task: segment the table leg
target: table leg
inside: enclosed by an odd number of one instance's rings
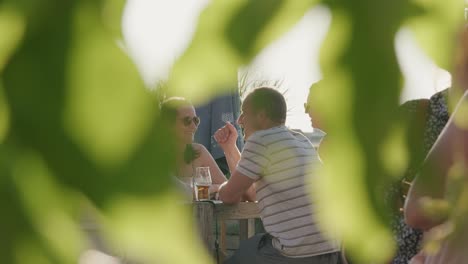
[[[248,238],[249,238],[255,235],[255,219],[248,219],[248,225],[247,223],[248,227],[247,232]]]
[[[239,220],[239,236],[240,240],[245,240],[251,237],[255,234],[255,219],[241,219],[243,220]]]
[[[213,207],[210,203],[198,202],[200,203],[196,203],[194,213],[196,217],[199,221],[198,225],[199,229],[199,233],[207,248],[211,254],[215,255],[215,238],[213,234],[213,226],[214,222]]]
[[[219,235],[219,244],[220,252],[219,256],[218,263],[223,263],[224,261],[225,256],[227,255],[226,248],[226,235],[227,231],[226,226],[226,222],[223,220],[219,220],[219,228],[220,226]]]

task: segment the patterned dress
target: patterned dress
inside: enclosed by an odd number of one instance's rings
[[[430,150],[448,121],[449,117],[448,104],[448,88],[433,95],[430,99],[427,108],[427,117],[424,129],[423,147],[423,153],[422,157],[425,157]],[[403,213],[397,212],[392,216],[391,223],[392,231],[397,244],[397,253],[391,263],[396,264],[407,264],[412,257],[418,253],[422,236],[422,231],[410,227],[405,223]],[[395,201],[398,199],[404,199],[405,192],[402,187],[401,182],[392,186],[387,197],[388,201]],[[416,175],[420,163],[415,166],[410,167],[402,180],[411,181]],[[410,114],[416,111],[418,100],[413,100],[404,105],[406,111]],[[422,162],[424,159],[418,161]]]

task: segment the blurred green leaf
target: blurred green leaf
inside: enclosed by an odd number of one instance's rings
[[[408,167],[410,159],[410,155],[409,150],[406,145],[405,138],[406,135],[402,124],[395,124],[390,130],[387,138],[382,142],[381,149],[382,151],[380,155],[384,168],[395,180],[399,180],[405,172]]]
[[[453,223],[449,221],[435,227],[426,232],[425,235],[426,240],[424,244],[423,249],[424,254],[428,255],[429,256],[433,256],[437,254],[443,245],[444,241],[454,232],[454,225]]]
[[[147,92],[133,64],[118,47],[123,1],[4,0],[0,6],[0,68],[4,85],[0,87],[0,204],[4,212],[0,220],[0,254],[6,263],[55,263],[74,261],[83,239],[71,215],[76,212],[74,193],[82,193],[96,206],[106,239],[114,253],[147,262],[190,263],[206,263],[211,261],[196,238],[190,211],[185,205],[175,203],[179,198],[170,187],[170,175],[175,165],[175,138],[171,126],[158,119],[156,105],[151,94]],[[325,1],[331,9],[333,21],[321,55],[324,84],[313,97],[317,107],[327,124],[328,140],[323,147],[325,166],[314,187],[319,198],[320,223],[330,230],[336,228],[350,254],[361,263],[380,263],[388,260],[394,247],[387,223],[383,194],[388,182],[402,171],[407,160],[402,142],[403,130],[395,115],[402,81],[394,51],[394,35],[405,20],[440,66],[450,66],[453,37],[457,24],[461,21],[462,11],[458,4],[433,1]],[[316,1],[244,1],[212,1],[200,17],[196,33],[187,51],[176,63],[169,83],[170,93],[188,97],[200,102],[237,83],[237,68],[247,63],[261,50],[296,23]],[[467,208],[460,206],[458,219],[462,219]],[[60,234],[67,234],[68,243],[63,243]],[[460,202],[466,201],[466,192],[461,192]]]
[[[215,89],[220,89],[224,87],[229,87],[236,83],[238,66],[242,64],[242,57],[237,53],[233,51],[232,47],[224,36],[225,25],[229,23],[231,18],[242,5],[242,1],[212,1],[201,14],[199,20],[196,32],[190,45],[181,57],[175,64],[172,71],[168,85],[170,87],[169,94],[173,94],[183,96],[190,98],[195,102],[205,100],[211,95],[215,94]]]
[[[5,4],[0,4],[0,73],[1,75],[4,66],[14,50],[20,42],[23,36],[25,29],[25,20],[22,14],[16,9],[4,3]]]
[[[433,220],[435,222],[443,221],[444,220],[448,218],[450,211],[451,207],[447,200],[441,199],[433,199],[429,197],[422,197],[419,202],[422,209],[426,216]]]
[[[457,114],[453,116],[455,124],[461,129],[466,130],[468,130],[468,119],[466,118],[468,115],[468,103],[465,99],[458,104]]]
[[[139,225],[138,219],[129,217],[129,213],[146,214],[138,211],[143,207],[128,208],[118,202],[126,203],[120,197],[132,197],[144,204],[168,189],[170,182],[170,172],[175,164],[173,132],[168,125],[157,118],[155,100],[145,88],[133,64],[118,47],[113,32],[102,18],[104,13],[99,2],[87,1],[65,2],[49,0],[43,3],[51,9],[30,10],[27,23],[38,22],[26,31],[23,41],[6,65],[3,77],[5,99],[9,107],[10,125],[5,144],[19,146],[36,154],[32,156],[15,149],[0,150],[2,171],[9,168],[7,156],[17,151],[18,159],[14,172],[14,183],[6,184],[6,192],[2,189],[1,197],[7,202],[8,217],[0,222],[11,229],[6,234],[3,246],[8,263],[27,262],[34,258],[53,263],[74,262],[78,245],[57,240],[57,235],[70,234],[71,241],[82,241],[77,234],[80,228],[70,221],[67,205],[72,204],[70,194],[58,186],[64,186],[84,195],[94,203],[101,212],[108,212],[110,207],[122,208],[116,218],[109,216],[109,223],[130,220],[125,230],[142,235],[134,238],[144,245],[138,252],[144,257],[152,258],[153,243],[161,245],[167,242],[166,236],[145,237],[145,229],[149,224],[158,226],[158,222],[167,223],[181,223],[173,219],[182,219],[190,224],[185,211],[174,210],[169,221],[160,215],[167,215],[167,210],[158,212],[158,217],[150,219],[145,218],[145,225]],[[187,236],[177,232],[193,233],[191,227],[182,228],[175,226],[177,235],[168,246],[185,243]],[[205,264],[207,257],[188,246],[185,256],[198,256]],[[12,185],[18,190],[17,195],[7,192]],[[43,204],[50,206],[47,210],[42,209]],[[120,241],[109,241],[110,246]]]
[[[406,1],[362,1],[329,1],[333,19],[328,35],[322,47],[321,60],[324,82],[320,90],[315,92],[318,113],[327,123],[327,141],[323,147],[325,167],[321,178],[325,187],[319,193],[324,212],[321,221],[331,228],[336,225],[350,255],[360,263],[384,263],[393,255],[394,243],[388,227],[387,209],[384,198],[384,190],[390,181],[392,172],[387,170],[392,163],[402,161],[382,156],[391,153],[401,153],[402,148],[393,149],[392,143],[400,137],[391,129],[396,119],[396,109],[398,105],[402,79],[394,50],[394,37],[402,20],[406,5]],[[358,240],[354,237],[366,233],[366,240]],[[346,210],[339,218],[337,212],[342,212]]]
[[[307,0],[293,1],[276,0],[270,1],[261,0],[259,1],[246,1],[233,17],[226,27],[225,33],[230,43],[244,58],[247,61],[254,57],[264,47],[290,29],[294,24],[300,20],[316,1]]]
[[[73,218],[77,215],[76,208],[76,204],[66,189],[54,182],[54,180],[44,162],[37,154],[25,151],[14,162],[12,170],[12,176],[16,185],[17,193],[21,200],[22,206],[31,221],[36,233],[39,235],[40,242],[46,250],[53,253],[52,257],[61,263],[71,263],[78,258],[78,254],[83,248],[84,237],[80,230],[79,223]]]
[[[445,195],[447,202],[450,206],[450,220],[453,225],[453,231],[450,235],[451,242],[457,245],[464,245],[467,239],[465,235],[468,232],[466,224],[466,220],[468,216],[468,178],[465,176],[468,175],[468,165],[465,160],[461,155],[454,158],[456,159],[449,171],[447,176],[446,191],[446,195]],[[462,144],[458,146],[457,154],[464,152]],[[457,113],[461,113],[458,108]]]
[[[48,264],[57,263],[58,260],[51,259],[49,255],[44,251],[44,249],[38,241],[31,237],[30,233],[28,236],[18,236],[18,242],[13,246],[15,246],[13,254],[15,255],[14,260],[11,261],[11,263],[26,264],[33,263],[44,264]]]
[[[26,238],[31,239],[35,236],[31,224],[28,220],[23,210],[14,184],[12,180],[11,173],[12,156],[14,155],[15,149],[1,142],[0,147],[0,206],[3,212],[0,218],[0,232],[2,235],[2,239],[0,239],[0,254],[2,257],[2,261],[6,263],[15,263],[16,254],[19,248],[17,248],[21,238]],[[27,263],[25,262],[16,262],[19,263]]]
[[[125,0],[102,0],[101,15],[102,20],[104,25],[106,25],[109,30],[113,33],[114,38],[119,39],[123,39],[122,30],[122,16],[125,5],[127,1]]]
[[[233,17],[229,24],[227,25],[226,36],[231,44],[241,55],[245,55],[247,58],[255,54],[253,48],[258,37],[262,32],[263,30],[281,9],[283,2],[282,0],[264,1],[249,1],[240,8]]]
[[[6,136],[9,129],[10,122],[9,111],[8,105],[6,101],[1,80],[0,81],[0,145],[4,140]]]
[[[204,248],[203,242],[198,237],[197,230],[194,229],[195,222],[192,217],[191,204],[180,202],[182,197],[172,191],[168,191],[144,200],[128,196],[119,196],[109,208],[109,217],[104,220],[106,228],[106,232],[113,242],[114,248],[116,248],[118,255],[123,255],[134,261],[140,261],[144,263],[212,263],[213,261],[208,255]]]
[[[89,194],[93,193],[94,186],[102,186],[102,177],[95,177],[98,173],[91,163],[70,140],[63,129],[66,80],[66,66],[70,32],[70,25],[73,12],[73,2],[68,2],[57,1],[54,6],[54,1],[44,1],[44,6],[52,6],[56,8],[44,9],[39,8],[34,15],[28,16],[27,23],[28,27],[22,43],[12,56],[5,68],[3,78],[5,96],[9,106],[10,118],[10,124],[9,135],[12,135],[11,140],[17,144],[26,146],[40,153],[59,181],[67,183]],[[34,22],[34,26],[28,26]],[[57,8],[61,8],[59,12]]]
[[[103,26],[101,18],[101,11],[90,2],[83,2],[77,7],[72,23],[72,40],[67,58],[68,65],[66,75],[68,88],[65,101],[65,125],[67,131],[78,145],[99,167],[112,168],[129,158],[149,131],[152,119],[154,106],[149,93],[145,89],[142,81],[135,67],[128,58],[116,44],[114,36]]]
[[[464,9],[464,5],[463,1],[449,1],[427,0],[413,0],[411,3],[421,10],[421,14],[415,16],[409,17],[405,24],[409,27],[414,34],[419,44],[426,53],[435,61],[437,65],[445,69],[451,70],[453,66],[454,52],[456,40],[456,36],[459,31],[463,21]]]
[[[454,224],[455,229],[453,233],[453,241],[458,245],[466,245],[466,236],[464,236],[468,231],[465,223],[468,216],[468,180],[465,176],[462,180],[461,187],[457,187],[462,191],[458,195],[457,203],[454,205],[454,209],[452,211],[452,220]]]
[[[195,35],[190,45],[184,54],[175,64],[169,84],[172,94],[184,96],[193,99],[195,103],[206,100],[224,89],[231,87],[237,83],[237,71],[239,67],[248,63],[259,51],[293,26],[313,5],[316,1],[305,0],[297,1],[265,1],[213,1],[201,14]]]
[[[110,33],[104,29],[99,18],[101,13],[98,5],[90,1],[83,1],[80,5],[68,7],[48,18],[55,22],[50,25],[45,22],[44,27],[38,27],[25,38],[25,42],[14,56],[5,70],[5,93],[10,106],[11,120],[11,133],[18,140],[43,154],[45,159],[60,181],[80,190],[101,206],[110,198],[110,194],[125,191],[136,193],[152,193],[167,187],[169,182],[168,169],[173,163],[170,146],[172,136],[166,132],[167,128],[161,125],[155,126],[153,99],[143,86],[134,66],[118,47]]]

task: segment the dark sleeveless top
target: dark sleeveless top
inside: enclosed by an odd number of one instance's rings
[[[425,158],[448,121],[449,117],[448,104],[448,88],[433,95],[430,99],[427,108],[427,117],[424,130],[423,147],[423,156]],[[420,249],[420,245],[422,237],[422,231],[410,227],[405,223],[403,213],[396,213],[392,215],[391,222],[392,231],[397,244],[397,252],[391,263],[396,264],[407,264],[412,257],[417,254]],[[402,184],[398,181],[389,191],[387,196],[389,203],[393,203],[397,199],[402,199],[402,193],[406,192],[402,188]],[[410,182],[416,176],[420,163],[414,166],[409,168],[405,175],[406,181]],[[417,109],[418,100],[415,100],[406,106],[409,114],[413,113]],[[423,163],[424,158],[419,162]]]

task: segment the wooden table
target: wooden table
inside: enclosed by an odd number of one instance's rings
[[[194,216],[198,221],[198,223],[200,234],[209,251],[216,257],[216,242],[218,238],[219,246],[218,262],[221,263],[226,252],[226,229],[225,220],[239,220],[240,228],[239,232],[240,240],[247,239],[255,234],[255,226],[254,219],[260,217],[257,203],[249,202],[243,202],[233,205],[228,205],[224,204],[220,201],[198,201],[193,203],[193,210]],[[213,227],[216,221],[218,221],[219,230],[217,238],[213,231]]]

